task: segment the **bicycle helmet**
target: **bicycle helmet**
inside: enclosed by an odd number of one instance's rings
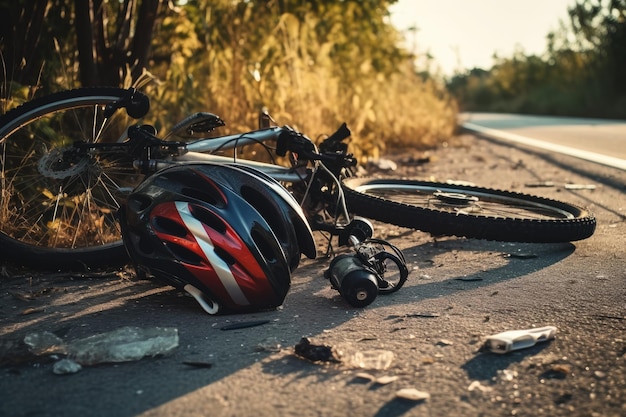
[[[119,212],[122,234],[126,248],[138,271],[147,273],[191,294],[208,313],[252,311],[273,308],[282,304],[290,286],[290,273],[297,267],[301,253],[314,258],[315,250],[312,233],[301,210],[295,210],[292,201],[286,198],[278,183],[253,171],[226,165],[201,163],[175,166],[160,171],[149,177],[130,194]]]

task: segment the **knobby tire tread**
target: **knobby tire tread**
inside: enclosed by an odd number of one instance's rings
[[[465,186],[419,181],[413,181],[413,183],[458,190],[460,192],[473,190],[545,204],[566,210],[575,215],[574,219],[524,219],[489,216],[481,216],[441,211],[436,209],[413,206],[358,192],[354,188],[371,181],[371,178],[355,178],[344,180],[343,187],[349,209],[352,213],[383,222],[427,232],[434,236],[454,236],[506,242],[549,243],[571,242],[588,238],[595,232],[596,219],[586,210],[570,204],[546,198],[520,193],[479,187]],[[412,180],[388,180],[390,184],[409,184]]]

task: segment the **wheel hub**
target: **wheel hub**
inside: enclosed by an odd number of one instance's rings
[[[436,192],[432,195],[443,203],[452,205],[461,206],[467,206],[475,204],[479,201],[478,197],[467,195],[462,193],[440,192]]]
[[[45,153],[40,159],[38,163],[38,170],[43,176],[54,179],[63,179],[78,175],[86,170],[88,166],[88,158],[84,155],[79,154],[74,147],[64,147],[60,148],[55,148]]]

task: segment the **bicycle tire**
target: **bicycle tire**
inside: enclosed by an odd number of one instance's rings
[[[424,231],[436,236],[454,236],[508,242],[551,243],[576,241],[590,237],[595,231],[596,221],[593,215],[587,210],[574,205],[551,199],[520,193],[473,186],[411,180],[359,178],[348,178],[343,181],[343,187],[349,209],[352,213],[383,222]]]
[[[98,87],[63,91],[29,101],[0,116],[0,179],[2,194],[0,198],[0,243],[3,257],[12,261],[45,269],[96,267],[118,265],[128,260],[116,217],[121,190],[134,188],[144,177],[134,171],[129,157],[114,152],[91,155],[77,153],[73,145],[74,141],[98,142],[113,142],[118,140],[134,119],[120,109],[108,118],[103,115],[106,105],[128,96],[128,90],[106,87]]]

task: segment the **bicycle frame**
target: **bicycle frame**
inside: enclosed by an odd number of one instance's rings
[[[243,146],[263,143],[277,139],[278,135],[285,129],[281,127],[274,127],[245,133],[212,138],[201,139],[185,144],[185,152],[180,155],[173,155],[171,160],[155,160],[157,169],[161,169],[173,164],[201,162],[224,164],[238,164],[252,167],[261,171],[280,182],[291,183],[301,182],[307,174],[300,166],[297,170],[292,167],[288,167],[246,159],[216,155],[214,153],[221,150],[231,150]]]
[[[309,193],[312,181],[320,170],[328,173],[334,184],[336,206],[335,211],[339,212],[345,219],[346,224],[350,222],[351,217],[348,212],[340,181],[321,161],[316,161],[310,167],[308,163],[300,164],[289,167],[246,159],[216,155],[215,152],[234,149],[243,146],[257,144],[263,144],[270,141],[277,141],[280,134],[285,132],[296,133],[288,127],[271,127],[243,133],[212,138],[199,139],[180,145],[184,148],[178,153],[172,154],[168,160],[148,158],[152,170],[159,170],[176,164],[205,163],[228,164],[242,165],[254,168],[260,171],[279,182],[287,184],[305,183],[307,189],[299,202],[302,206]],[[318,230],[325,230],[335,234],[345,225],[339,221],[339,216],[335,216],[333,225],[322,225],[317,223]]]

